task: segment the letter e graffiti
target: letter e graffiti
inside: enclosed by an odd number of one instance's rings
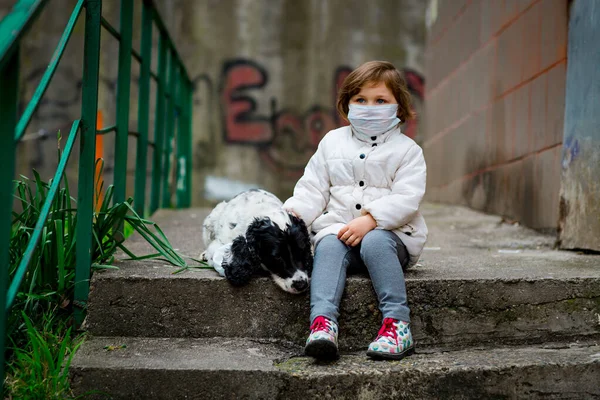
[[[236,59],[229,61],[224,64],[221,82],[221,104],[223,123],[223,132],[225,141],[231,143],[240,143],[257,145],[270,143],[273,137],[270,119],[268,116],[261,116],[256,113],[257,104],[254,98],[244,93],[248,89],[260,89],[265,87],[268,79],[267,72],[258,64],[249,60]]]

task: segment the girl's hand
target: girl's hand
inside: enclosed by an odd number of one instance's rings
[[[342,228],[340,230],[337,236],[339,239],[347,245],[353,247],[358,245],[366,234],[375,228],[377,224],[373,217],[369,214],[356,218]]]
[[[300,219],[300,217],[291,209],[285,209],[286,212],[294,216],[295,217]]]

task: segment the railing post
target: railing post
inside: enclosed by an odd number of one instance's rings
[[[180,76],[181,87],[180,96],[181,112],[179,118],[179,125],[177,143],[177,208],[190,207],[191,157],[191,134],[190,130],[191,120],[190,109],[191,85],[183,73]]]
[[[153,153],[152,181],[150,214],[157,210],[160,204],[161,188],[161,178],[164,135],[165,107],[165,98],[168,45],[168,41],[163,37],[162,32],[159,36],[158,55],[158,81],[157,88],[156,111],[154,138],[155,145]]]
[[[13,184],[15,165],[16,144],[14,138],[17,121],[17,106],[18,86],[19,54],[18,47],[0,72],[1,79],[0,83],[0,146],[4,168],[0,168],[0,187],[4,188],[0,193],[0,319],[0,395],[3,391],[5,360],[5,348],[7,313],[7,303],[8,273],[10,260],[9,247],[11,232],[13,196]]]
[[[186,189],[187,189],[185,204],[181,205],[184,207],[191,207],[192,189],[192,175],[193,165],[192,161],[193,147],[193,103],[194,87],[192,81],[188,78],[188,92],[186,96],[186,106],[187,118],[186,116],[187,124],[186,126],[187,130],[187,142],[189,146],[187,150],[188,161],[186,165],[187,171]]]
[[[148,4],[144,1],[142,12],[141,63],[140,68],[139,91],[138,125],[139,137],[137,141],[136,158],[134,208],[139,215],[144,215],[146,191],[147,167],[148,139],[149,120],[151,56],[152,48],[152,10]]]
[[[92,258],[92,232],[94,201],[94,180],[96,127],[98,96],[99,62],[102,0],[86,0],[86,14],[83,71],[81,132],[78,189],[78,202],[75,285],[74,294],[75,318],[78,324],[82,323],[89,292],[89,282]]]
[[[130,93],[131,61],[132,39],[133,9],[133,0],[121,0],[120,21],[120,36],[119,49],[116,112],[117,125],[115,147],[114,190],[114,204],[124,202],[126,196],[127,170],[128,143],[129,127]]]
[[[169,97],[167,103],[167,117],[164,142],[163,176],[162,195],[162,207],[167,208],[171,206],[171,193],[169,185],[169,180],[171,172],[171,155],[173,148],[172,142],[174,137],[176,113],[177,103],[176,105],[178,87],[177,86],[179,65],[174,51],[170,49],[169,80]]]

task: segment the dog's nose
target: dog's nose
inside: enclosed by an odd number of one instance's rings
[[[305,291],[308,287],[308,281],[304,280],[297,280],[292,282],[292,288],[300,292]]]

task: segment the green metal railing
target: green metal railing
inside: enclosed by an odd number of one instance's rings
[[[19,48],[21,39],[49,0],[19,0],[8,15],[0,23],[0,149],[2,161],[0,174],[0,390],[4,379],[5,332],[7,314],[16,296],[49,213],[52,200],[58,189],[76,139],[80,138],[80,149],[78,189],[78,220],[76,236],[76,262],[74,300],[76,319],[81,322],[88,299],[91,261],[96,135],[115,133],[114,202],[122,202],[126,199],[128,136],[135,136],[137,140],[134,186],[134,209],[142,215],[147,211],[145,202],[148,147],[153,146],[150,205],[148,209],[151,214],[161,206],[169,208],[172,194],[169,183],[172,143],[176,138],[176,207],[190,206],[191,160],[191,110],[192,84],[179,55],[152,0],[142,0],[141,54],[132,48],[132,37],[134,0],[121,0],[119,32],[102,17],[102,0],[78,0],[46,71],[26,108],[18,119]],[[85,28],[81,117],[73,123],[47,198],[25,253],[12,282],[8,282],[9,248],[12,219],[13,187],[17,143],[21,140],[55,72],[79,18],[85,8]],[[97,117],[101,26],[119,41],[116,113],[116,125],[97,131]],[[140,63],[138,103],[138,132],[129,131],[131,63],[132,58]],[[157,83],[154,141],[149,141],[150,86],[152,78]],[[151,70],[153,25],[158,31],[158,74]]]

